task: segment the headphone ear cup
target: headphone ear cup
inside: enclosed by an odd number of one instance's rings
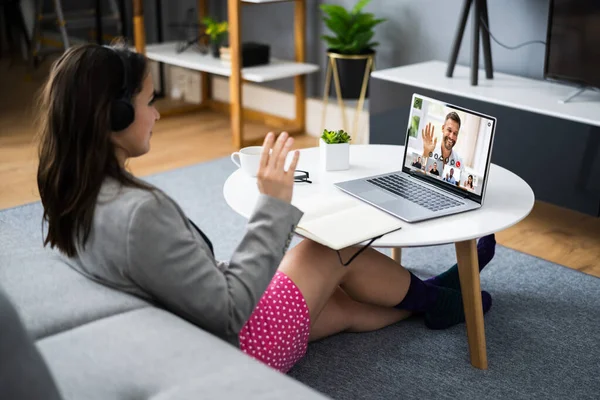
[[[125,129],[134,122],[135,115],[134,108],[131,103],[122,99],[113,101],[111,108],[111,129],[116,132],[121,131]]]

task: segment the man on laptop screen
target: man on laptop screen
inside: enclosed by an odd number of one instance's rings
[[[457,142],[461,125],[461,121],[459,115],[453,111],[446,115],[445,120],[442,126],[442,140],[438,145],[438,138],[434,133],[435,127],[429,122],[422,132],[423,144],[423,157],[432,157],[437,160],[441,160],[445,166],[448,164],[454,167],[455,166],[460,169],[462,164],[462,160],[454,148]]]

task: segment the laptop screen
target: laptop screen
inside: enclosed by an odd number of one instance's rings
[[[495,118],[468,110],[436,100],[415,94],[412,99],[411,109],[409,117],[404,164],[404,170],[418,172],[445,184],[467,192],[471,198],[481,199],[486,177],[492,144],[492,137],[496,122]]]

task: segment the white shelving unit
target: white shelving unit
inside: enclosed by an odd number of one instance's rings
[[[176,42],[168,42],[166,43],[146,45],[146,55],[149,59],[167,64],[223,76],[231,76],[231,64],[216,58],[209,54],[204,55],[196,51],[189,49],[181,53],[176,52]],[[276,59],[271,59],[269,64],[244,68],[242,70],[242,78],[247,81],[260,83],[298,76],[315,72],[320,68],[316,65]]]

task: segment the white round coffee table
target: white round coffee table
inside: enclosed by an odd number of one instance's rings
[[[400,262],[400,247],[416,247],[455,243],[465,312],[471,361],[474,366],[487,370],[487,360],[483,314],[480,293],[480,284],[476,248],[476,239],[491,233],[499,232],[520,222],[532,211],[535,199],[532,189],[524,180],[506,169],[492,164],[488,179],[487,192],[483,206],[477,210],[455,215],[412,224],[406,222],[401,230],[393,232],[374,242],[372,247],[392,247],[392,257]],[[292,204],[299,198],[329,191],[340,192],[332,183],[400,170],[404,152],[404,146],[380,145],[350,145],[350,169],[345,171],[326,172],[321,170],[318,147],[300,150],[300,159],[297,169],[308,171],[313,184],[301,183],[295,184]],[[236,170],[226,181],[223,189],[225,200],[234,211],[247,218],[252,214],[259,194],[255,178],[250,177],[240,170]]]

